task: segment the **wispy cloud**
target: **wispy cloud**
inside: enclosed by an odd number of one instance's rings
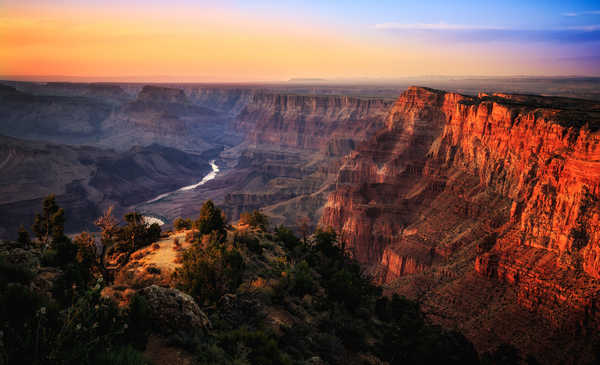
[[[582,31],[591,32],[600,30],[600,24],[593,24],[595,25],[590,25],[574,26],[563,28],[566,30],[571,30]]]
[[[586,15],[600,15],[600,10],[593,10],[589,11],[575,12],[570,12],[564,13],[561,15],[568,17],[574,17]]]
[[[387,22],[385,23],[375,24],[374,28],[378,29],[399,30],[435,30],[439,31],[446,30],[500,30],[505,28],[500,27],[482,26],[458,24],[449,24],[444,22],[436,23],[419,23],[407,24],[396,22]]]
[[[493,41],[516,42],[538,42],[567,43],[600,42],[600,24],[579,25],[541,29],[513,28],[508,27],[452,24],[443,22],[437,23],[411,23],[387,22],[373,25],[373,28],[384,31],[407,34],[408,33],[420,40],[435,40],[461,42],[488,42]]]

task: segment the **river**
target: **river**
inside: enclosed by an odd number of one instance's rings
[[[220,171],[219,167],[216,163],[215,160],[211,160],[209,163],[212,169],[213,170],[206,175],[198,182],[194,184],[182,187],[176,190],[161,194],[152,199],[145,202],[145,204],[148,204],[156,202],[168,197],[179,192],[192,190],[202,185],[215,178]],[[160,225],[164,225],[166,223],[159,218],[148,216],[144,216],[145,222],[149,224],[156,223]]]

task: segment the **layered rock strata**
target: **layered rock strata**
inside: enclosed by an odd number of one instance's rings
[[[399,97],[386,119],[386,127],[344,159],[336,181],[336,189],[329,197],[320,222],[339,231],[348,248],[382,282],[393,283],[410,274],[429,277],[431,302],[442,297],[441,283],[456,285],[471,271],[513,287],[520,306],[539,314],[557,326],[569,325],[579,329],[598,328],[600,237],[598,222],[600,215],[600,131],[600,104],[583,100],[499,94],[471,97],[412,86]],[[448,312],[460,310],[448,304],[440,310]]]

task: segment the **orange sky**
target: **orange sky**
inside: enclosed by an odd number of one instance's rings
[[[524,45],[511,45],[510,49],[484,44],[430,44],[410,39],[392,39],[379,34],[371,27],[339,27],[315,20],[311,22],[301,17],[283,17],[273,14],[251,15],[229,9],[219,9],[200,5],[170,8],[165,5],[152,7],[130,6],[95,7],[58,5],[49,0],[30,7],[17,2],[3,5],[0,17],[0,75],[49,75],[82,76],[92,79],[107,77],[145,77],[150,81],[154,78],[167,77],[180,81],[260,81],[285,80],[294,77],[314,77],[337,78],[362,77],[382,78],[421,75],[478,75],[555,74],[562,71],[540,61],[536,63],[536,51]]]

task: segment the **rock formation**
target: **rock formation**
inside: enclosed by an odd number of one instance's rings
[[[284,223],[291,226],[296,225],[300,211],[316,224],[319,212],[331,187],[339,158],[353,149],[358,142],[367,138],[383,126],[383,121],[391,102],[384,99],[373,99],[338,96],[291,95],[260,92],[252,95],[249,101],[236,118],[233,128],[246,136],[235,169],[246,171],[245,183],[236,184],[236,189],[224,196],[224,206],[229,216],[236,220],[241,212],[262,208],[270,215],[275,223]]]
[[[148,304],[149,310],[149,315],[153,327],[157,332],[168,335],[182,331],[190,334],[201,333],[210,329],[211,325],[210,321],[207,316],[199,307],[191,296],[176,289],[162,287],[155,285],[151,285],[140,290],[138,294],[145,298]]]
[[[520,306],[545,318],[557,328],[568,326],[580,331],[598,327],[600,235],[598,231],[600,184],[599,142],[600,104],[574,99],[498,94],[471,97],[412,86],[400,96],[388,115],[385,128],[346,157],[338,174],[336,190],[329,196],[321,222],[338,230],[351,251],[380,281],[389,283],[398,291],[415,295],[402,276],[411,275],[427,279],[429,287],[416,288],[429,295],[430,303],[448,316],[460,315],[461,307],[444,302],[448,289],[466,286],[473,270],[497,283],[509,283]],[[481,303],[488,293],[482,292],[453,293]],[[452,326],[462,326],[456,321],[449,321]],[[514,328],[498,335],[507,336]],[[486,346],[475,338],[476,345]]]
[[[382,119],[391,103],[383,99],[356,98],[345,96],[328,96],[294,95],[267,93],[256,93],[236,119],[234,128],[247,132],[247,141],[252,144],[260,144],[284,147],[291,147],[316,151],[326,149],[328,141],[347,140],[360,141],[381,127]]]

